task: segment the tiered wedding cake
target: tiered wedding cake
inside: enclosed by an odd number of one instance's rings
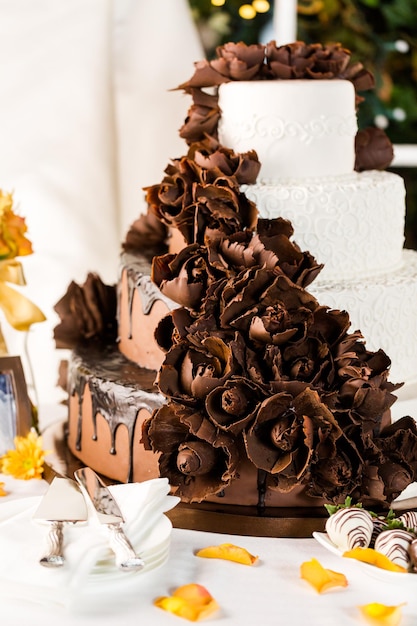
[[[385,506],[417,477],[417,432],[414,420],[408,416],[390,425],[390,411],[397,386],[389,381],[390,359],[377,345],[369,347],[349,315],[361,317],[364,297],[373,317],[363,320],[373,342],[394,336],[395,375],[412,380],[417,372],[417,342],[410,348],[417,331],[407,318],[417,318],[416,252],[403,255],[404,189],[402,178],[382,171],[353,171],[389,165],[393,151],[385,135],[373,130],[357,134],[355,108],[360,100],[357,92],[372,85],[372,77],[340,46],[308,46],[301,43],[278,47],[272,42],[265,47],[230,44],[218,49],[217,60],[197,63],[194,76],[181,87],[194,99],[181,133],[189,145],[187,155],[170,163],[162,182],[147,189],[149,212],[133,224],[126,238],[118,294],[118,321],[115,325],[115,293],[91,275],[83,288],[73,284],[56,308],[63,320],[56,330],[57,345],[75,347],[69,375],[70,408],[68,445],[74,454],[101,473],[117,480],[141,480],[161,473],[185,501],[253,505],[264,511],[277,506],[321,506],[322,501],[341,501],[348,495],[364,502]],[[158,390],[151,386],[155,373],[156,369]],[[410,290],[415,301],[410,316]],[[387,315],[397,308],[395,322]],[[118,331],[119,345],[111,345]]]

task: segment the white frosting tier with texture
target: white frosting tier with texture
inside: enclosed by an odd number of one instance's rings
[[[306,181],[284,181],[280,184],[268,185],[244,185],[241,190],[256,204],[261,218],[272,219],[283,217],[291,221],[294,229],[293,239],[303,251],[310,251],[324,267],[317,280],[318,284],[323,281],[362,278],[393,271],[401,267],[404,241],[405,209],[405,188],[403,179],[396,174],[378,171],[369,171],[336,178]]]
[[[390,380],[395,383],[404,382],[408,385],[417,381],[417,349],[416,345],[417,329],[417,251],[404,249],[403,254],[403,265],[400,270],[364,280],[360,279],[356,280],[318,284],[314,281],[308,289],[322,305],[327,305],[334,309],[347,310],[351,320],[351,331],[360,329],[365,339],[367,348],[375,352],[382,347],[392,361]]]
[[[219,138],[222,144],[240,153],[255,149],[262,165],[258,182],[275,181],[285,178],[305,178],[349,174],[354,170],[355,156],[354,140],[357,130],[357,122],[355,110],[355,92],[352,82],[345,80],[280,80],[274,81],[240,81],[223,84],[219,88],[219,104],[221,111],[219,126]]]

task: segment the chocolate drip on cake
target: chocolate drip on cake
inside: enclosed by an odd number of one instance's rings
[[[163,399],[154,386],[155,372],[138,367],[129,361],[114,347],[102,349],[96,348],[79,350],[72,355],[69,370],[69,396],[77,396],[79,411],[77,425],[76,450],[81,451],[82,447],[82,433],[83,421],[82,408],[86,387],[90,390],[92,402],[93,440],[97,440],[97,416],[101,415],[108,425],[111,443],[109,453],[114,456],[117,452],[116,445],[116,430],[123,425],[127,428],[129,444],[128,475],[125,479],[130,483],[133,479],[134,434],[136,424],[140,411],[144,409],[150,413],[162,405]]]
[[[267,472],[263,470],[258,469],[257,475],[258,497],[258,501],[257,508],[260,515],[265,509],[265,499],[267,488]]]
[[[132,328],[133,306],[135,291],[139,292],[142,309],[144,315],[149,315],[155,302],[158,300],[164,302],[169,310],[176,308],[177,304],[162,294],[156,286],[150,279],[150,267],[144,258],[126,254],[122,258],[122,272],[126,270],[128,289],[129,332],[127,337],[132,340]],[[118,301],[118,319],[120,319],[120,300],[121,294],[119,288]]]

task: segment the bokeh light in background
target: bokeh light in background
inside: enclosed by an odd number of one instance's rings
[[[252,19],[256,16],[257,12],[253,6],[253,5],[248,4],[244,4],[239,7],[239,16],[243,18],[244,19]]]

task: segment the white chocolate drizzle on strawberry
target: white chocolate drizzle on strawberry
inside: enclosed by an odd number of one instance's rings
[[[413,534],[403,529],[396,528],[384,531],[376,538],[375,545],[375,550],[383,554],[394,563],[408,570],[411,562],[410,551],[411,543],[415,537]]]
[[[372,517],[365,509],[354,507],[349,507],[340,509],[330,516],[326,522],[326,531],[329,538],[339,549],[345,551],[350,550],[356,547],[368,547],[370,543],[374,527]]]
[[[413,532],[417,532],[417,511],[407,511],[399,516],[398,519],[399,520],[403,523],[406,528],[415,531]]]

